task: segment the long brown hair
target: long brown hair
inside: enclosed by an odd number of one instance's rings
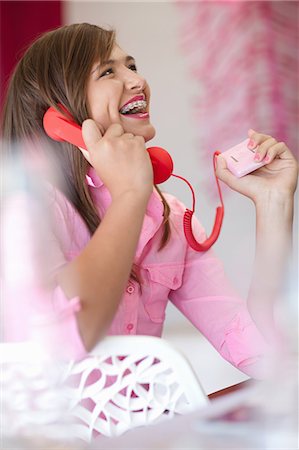
[[[94,25],[79,23],[65,26],[46,33],[37,39],[28,49],[17,65],[11,78],[3,111],[3,126],[2,131],[6,149],[11,153],[16,146],[12,145],[15,141],[29,140],[41,138],[50,144],[44,147],[51,150],[51,157],[54,161],[55,169],[62,174],[64,182],[60,188],[82,217],[92,235],[100,223],[100,218],[91,198],[86,181],[86,173],[90,165],[79,150],[67,142],[60,143],[54,142],[47,137],[43,129],[42,122],[43,116],[50,105],[57,108],[60,103],[68,110],[77,123],[81,125],[84,120],[88,118],[86,99],[87,82],[93,65],[97,60],[107,60],[115,43],[115,32],[111,30],[106,30]],[[161,241],[160,250],[166,245],[170,235],[169,218],[170,209],[160,190],[156,187],[164,206],[163,235]]]

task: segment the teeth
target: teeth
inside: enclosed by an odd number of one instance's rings
[[[122,108],[121,107],[120,113],[125,114],[135,109],[137,110],[134,112],[139,112],[145,110],[147,105],[146,101],[142,100],[134,102],[133,102],[126,105]]]

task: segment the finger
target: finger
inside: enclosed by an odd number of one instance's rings
[[[131,133],[124,133],[122,137],[130,139],[134,138],[134,135]]]
[[[248,136],[250,137],[250,141],[252,145],[248,147],[252,148],[256,147],[256,146],[261,144],[266,140],[271,137],[270,135],[259,133],[252,129],[249,129],[248,132]]]
[[[80,147],[79,148],[80,150],[87,161],[92,165],[92,163],[90,153],[89,151],[84,149]]]
[[[279,142],[274,145],[268,149],[267,154],[265,158],[265,162],[268,164],[272,162],[275,158],[279,157],[283,159],[285,159],[283,157],[289,158],[290,157],[294,158],[293,157],[293,155],[284,142]]]
[[[134,138],[144,144],[145,144],[145,140],[143,136],[134,136]]]
[[[258,161],[262,161],[265,157],[269,149],[277,143],[276,139],[270,137],[260,145],[259,146],[256,151],[254,158],[254,160]]]
[[[112,123],[114,124],[110,125],[105,134],[105,137],[119,137],[123,135],[124,134],[124,130],[121,124],[117,123]]]
[[[108,113],[111,119],[111,123],[120,123],[120,114],[121,116],[120,109],[119,100],[118,96],[112,96],[110,99],[109,97]]]
[[[98,127],[95,122],[91,119],[88,119],[83,122],[82,127],[82,133],[83,139],[88,149],[93,147],[97,145],[98,142],[102,139],[102,135]]]

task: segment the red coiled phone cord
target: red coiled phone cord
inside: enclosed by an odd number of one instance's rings
[[[192,194],[193,201],[192,210],[186,209],[183,220],[185,237],[188,243],[194,250],[199,251],[206,251],[214,244],[218,237],[220,232],[223,220],[224,214],[224,207],[222,195],[218,179],[216,175],[216,157],[222,152],[216,151],[213,155],[213,161],[214,173],[217,185],[221,206],[217,206],[216,213],[213,228],[211,234],[204,242],[200,243],[196,240],[193,234],[192,227],[192,217],[194,213],[195,209],[195,196],[194,191],[191,185],[185,178],[178,175],[173,174],[171,175],[175,177],[181,179],[187,183],[191,190]]]

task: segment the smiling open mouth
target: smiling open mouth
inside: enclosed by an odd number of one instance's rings
[[[130,114],[130,115],[140,113],[144,113],[146,112],[147,102],[144,100],[139,100],[127,104],[120,109],[120,113],[123,115]]]

